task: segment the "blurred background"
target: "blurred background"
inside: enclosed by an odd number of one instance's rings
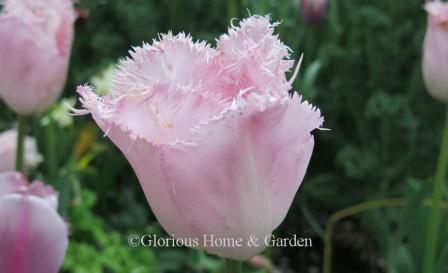
[[[223,272],[223,262],[215,257],[188,248],[131,248],[126,241],[130,234],[151,233],[165,235],[149,207],[132,169],[120,152],[99,130],[90,117],[69,118],[64,104],[76,105],[75,86],[89,82],[101,91],[107,90],[107,73],[119,58],[125,57],[129,48],[157,38],[157,33],[186,31],[196,39],[207,40],[213,45],[219,34],[226,31],[231,17],[242,18],[252,14],[270,14],[273,20],[282,22],[277,31],[282,41],[294,51],[293,58],[297,60],[303,51],[304,61],[294,89],[320,108],[325,118],[324,126],[332,131],[314,131],[316,141],[315,150],[306,176],[285,221],[275,232],[276,236],[287,237],[296,234],[313,239],[313,248],[269,248],[263,254],[266,258],[265,267],[257,268],[249,263],[244,264],[245,272],[317,273],[322,271],[326,262],[325,273],[334,272],[354,273],[365,272],[419,272],[421,268],[431,187],[441,138],[444,106],[431,98],[425,90],[421,74],[421,55],[426,19],[422,0],[395,1],[359,0],[329,0],[326,12],[315,18],[308,18],[300,11],[301,3],[297,0],[174,0],[168,1],[146,0],[78,0],[76,4],[80,17],[77,22],[68,82],[62,100],[49,111],[33,119],[30,131],[37,138],[39,150],[47,160],[31,175],[53,184],[60,192],[60,212],[72,223],[69,249],[61,272],[84,273],[110,272],[115,273]],[[448,272],[448,225],[443,216],[436,267],[437,272]],[[15,115],[3,109],[0,113],[0,131],[13,127]]]

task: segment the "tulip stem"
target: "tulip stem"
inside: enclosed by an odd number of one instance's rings
[[[228,19],[231,20],[238,17],[240,4],[238,0],[227,0],[227,11]]]
[[[52,115],[48,115],[48,121],[46,134],[47,136],[47,141],[46,145],[47,151],[47,158],[46,163],[47,161],[48,175],[50,184],[55,185],[55,181],[57,177],[57,171],[58,173],[57,166],[57,156],[55,148],[56,142],[55,130],[54,126],[54,122],[51,116]]]
[[[432,201],[434,205],[431,208],[428,220],[424,256],[423,273],[433,273],[435,261],[440,221],[440,205],[443,199],[444,185],[446,178],[448,163],[448,109],[447,109],[441,147],[438,160],[434,181]]]
[[[235,260],[229,259],[225,259],[226,261],[226,273],[241,273],[242,271],[242,266],[241,262]]]
[[[23,172],[24,167],[23,164],[23,160],[24,154],[23,156],[24,144],[25,132],[26,122],[26,118],[22,116],[18,115],[18,130],[17,137],[16,152],[16,156],[15,169],[20,172]]]

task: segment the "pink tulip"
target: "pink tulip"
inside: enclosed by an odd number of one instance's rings
[[[68,242],[68,233],[66,224],[56,211],[57,203],[57,194],[51,187],[45,186],[42,182],[36,181],[29,185],[27,180],[22,174],[15,172],[0,173],[0,269],[2,273],[54,273],[58,272],[64,257]]]
[[[328,0],[301,0],[300,3],[300,13],[302,20],[303,20],[308,23],[313,24],[319,23],[324,17],[326,14],[327,7],[328,3]]]
[[[17,133],[17,129],[11,129],[0,134],[0,172],[9,171],[14,170],[15,166],[16,154]],[[26,136],[24,143],[24,164],[26,169],[32,169],[36,167],[42,160],[42,156],[38,153],[37,149],[36,140],[32,137]]]
[[[123,61],[114,76],[114,82],[108,95],[99,98],[88,86],[77,87],[85,110],[74,110],[76,114],[90,113],[101,128],[121,150],[129,161],[137,175],[151,207],[158,220],[170,235],[179,238],[199,238],[203,249],[220,256],[241,260],[247,259],[261,252],[266,246],[263,241],[283,220],[302,181],[313,150],[313,136],[309,133],[322,125],[323,119],[318,110],[298,96],[289,94],[293,80],[287,80],[285,74],[294,64],[289,58],[289,50],[273,33],[275,25],[270,24],[268,17],[254,16],[241,22],[239,27],[230,28],[229,33],[220,36],[216,50],[203,42],[194,43],[191,38],[181,33],[176,36],[169,34],[161,36],[161,40],[135,48],[128,59]],[[203,237],[212,235],[216,238],[244,239],[242,247],[220,247],[205,243]],[[258,239],[258,246],[247,246],[251,235]]]
[[[4,10],[0,17],[0,96],[12,110],[21,115],[35,114],[46,110],[59,96],[65,83],[73,34],[73,26],[75,15],[71,0],[4,0]]]
[[[448,102],[448,31],[448,3],[444,3],[439,1],[428,2],[425,6],[428,15],[428,26],[424,42],[423,55],[423,74],[426,86],[430,94],[435,98],[444,102]]]

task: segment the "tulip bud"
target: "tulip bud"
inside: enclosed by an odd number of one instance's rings
[[[274,33],[275,24],[271,24],[268,17],[254,16],[240,22],[240,26],[230,28],[228,33],[219,37],[217,48],[212,48],[204,42],[193,42],[192,38],[182,33],[175,36],[171,34],[161,35],[161,40],[135,48],[130,57],[123,61],[114,73],[111,91],[101,98],[87,86],[78,87],[84,110],[73,110],[78,114],[90,113],[97,123],[126,156],[136,173],[155,215],[169,234],[179,238],[199,238],[199,247],[217,255],[238,260],[246,260],[261,252],[266,246],[265,240],[283,220],[305,174],[314,145],[312,131],[320,127],[323,121],[319,110],[296,95],[291,97],[289,92],[295,76],[288,80],[285,73],[292,68],[294,61],[290,59],[289,48],[282,43]],[[213,238],[219,240],[240,241],[239,246],[213,244],[208,239]],[[257,244],[250,244],[251,238],[256,238]]]
[[[61,92],[65,83],[73,34],[73,26],[75,15],[71,0],[0,0],[4,3],[3,11],[0,15],[0,96],[11,109],[20,115],[29,115],[44,111],[57,99]]]
[[[0,134],[0,172],[9,171],[14,170],[16,157],[17,129],[11,129]],[[24,163],[25,169],[32,169],[36,167],[42,160],[42,156],[38,153],[37,149],[36,140],[32,137],[26,136],[24,143]]]
[[[42,182],[36,181],[29,185],[25,177],[19,173],[15,172],[0,173],[0,266],[1,272],[10,273],[57,273],[62,263],[68,243],[68,232],[66,224],[56,211],[57,203],[57,194],[51,187],[45,186]]]
[[[266,257],[262,255],[258,255],[253,257],[249,260],[249,264],[253,267],[257,269],[264,269],[268,272],[272,272],[272,270],[273,266],[271,261]]]
[[[448,102],[448,4],[440,1],[431,1],[424,6],[428,14],[428,24],[423,47],[423,75],[426,86],[430,94],[435,98],[444,102]]]
[[[327,7],[328,3],[327,0],[301,0],[300,5],[300,13],[302,20],[303,20],[307,23],[312,24],[316,24],[320,22],[324,17],[326,14]]]

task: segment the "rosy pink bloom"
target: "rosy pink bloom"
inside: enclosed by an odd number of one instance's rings
[[[15,166],[16,155],[17,129],[11,129],[0,134],[0,172],[9,171],[14,170]],[[24,165],[26,169],[33,169],[42,161],[42,157],[39,153],[37,149],[36,140],[32,137],[26,136],[24,143]]]
[[[293,79],[288,81],[285,74],[293,65],[287,48],[273,33],[276,24],[270,24],[268,17],[254,16],[241,22],[239,27],[230,28],[229,33],[219,37],[217,49],[203,43],[194,43],[191,38],[181,33],[176,36],[170,34],[162,35],[160,40],[134,49],[114,74],[114,82],[108,95],[99,98],[88,86],[80,86],[78,90],[85,110],[74,110],[76,114],[90,113],[101,128],[121,150],[128,159],[137,175],[151,207],[159,221],[170,235],[181,238],[201,238],[205,235],[213,235],[217,238],[242,238],[246,244],[252,234],[262,243],[257,247],[211,247],[210,243],[201,247],[214,254],[240,260],[248,259],[265,249],[263,241],[283,220],[303,178],[313,150],[313,136],[309,133],[322,125],[323,119],[318,110],[298,96],[289,94]]]
[[[444,3],[440,1],[434,1],[426,3],[425,7],[428,14],[428,26],[424,42],[423,57],[423,74],[426,86],[430,94],[441,101],[448,102],[448,3]]]
[[[45,186],[42,182],[36,181],[29,185],[27,180],[22,174],[15,172],[5,172],[0,174],[0,268],[2,273],[54,273],[58,272],[63,260],[68,243],[68,232],[66,224],[56,211],[57,203],[57,194],[51,187]]]
[[[260,255],[256,255],[249,260],[249,264],[255,268],[260,269],[266,269],[266,271],[271,272],[273,267],[272,263],[266,256]]]
[[[325,17],[328,3],[328,0],[301,0],[300,3],[300,15],[302,19],[303,20],[308,23],[313,24],[319,23],[324,17]]]
[[[65,83],[73,34],[73,26],[75,15],[71,0],[0,0],[0,2],[4,2],[4,10],[0,17],[0,96],[13,111],[23,115],[28,115],[44,111],[55,101],[60,94]]]

